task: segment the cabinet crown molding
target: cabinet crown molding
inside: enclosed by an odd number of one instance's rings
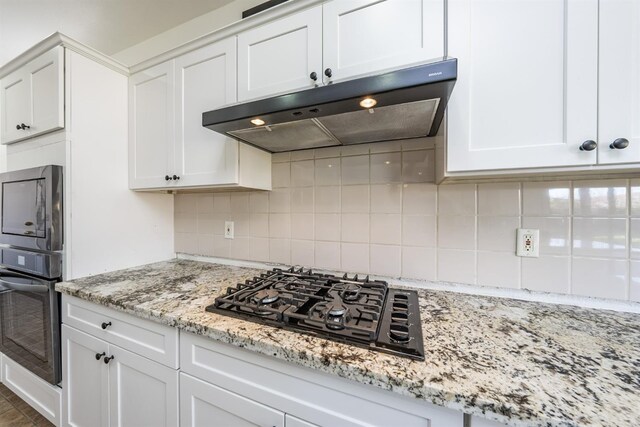
[[[126,76],[129,76],[129,70],[126,66],[104,54],[69,37],[59,32],[56,32],[36,44],[12,60],[0,67],[0,78],[3,78],[41,55],[57,46],[62,46],[97,62],[109,68]]]

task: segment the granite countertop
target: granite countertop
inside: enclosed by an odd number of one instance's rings
[[[184,260],[172,260],[57,284],[58,291],[148,319],[328,373],[375,386],[443,406],[507,423],[516,426],[640,426],[640,315],[633,314],[440,291],[419,290],[426,358],[424,362],[406,359],[220,315],[205,312],[204,308],[228,287],[257,275],[261,270]]]

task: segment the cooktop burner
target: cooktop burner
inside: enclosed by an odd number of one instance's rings
[[[236,286],[228,288],[225,295],[217,297],[214,304],[207,307],[207,311],[236,317],[290,330],[312,334],[326,338],[424,361],[424,350],[417,293],[413,291],[389,288],[386,282],[359,278],[357,275],[351,278],[315,273],[310,270],[291,268],[287,270],[275,269]]]

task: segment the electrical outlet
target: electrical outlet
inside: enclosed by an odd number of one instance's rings
[[[224,237],[227,239],[234,239],[234,222],[232,221],[225,221],[225,232]]]
[[[516,255],[522,257],[539,257],[539,229],[517,229],[517,240]]]

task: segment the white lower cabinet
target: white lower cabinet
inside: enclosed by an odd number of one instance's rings
[[[285,415],[285,427],[319,427],[315,424],[312,424],[308,422],[295,417],[290,415]]]
[[[436,406],[420,400],[403,397],[395,393],[309,369],[204,337],[181,332],[175,341],[170,332],[176,329],[63,295],[62,355],[63,367],[62,425],[81,427],[200,427],[229,427],[252,426],[277,427],[360,426],[447,427],[463,427],[463,413]],[[154,328],[165,328],[156,332],[175,350],[166,353],[180,355],[175,359],[152,353],[147,357],[138,354],[140,346],[133,340],[144,336],[140,331]],[[113,323],[105,328],[89,328],[103,317]],[[172,364],[174,359],[180,361],[179,370]],[[125,322],[126,328],[115,322]],[[151,342],[147,336],[142,342]]]
[[[91,427],[101,426],[164,427],[178,426],[178,371],[135,354],[63,324],[62,330],[63,348],[63,417],[62,424],[66,426]]]
[[[101,360],[96,360],[96,355],[107,354],[109,345],[103,341],[64,325],[62,326],[63,396],[62,424],[66,426],[79,426],[104,427],[108,426],[108,366]]]
[[[181,417],[181,426],[203,427],[224,426],[234,426],[241,427],[248,426],[266,426],[281,427],[285,426],[285,417],[284,413],[241,396],[183,373],[180,373],[180,397]]]
[[[420,400],[402,397],[392,392],[347,380],[265,356],[254,352],[187,333],[181,333],[180,340],[181,378],[181,410],[182,426],[219,426],[252,425],[269,426],[282,425],[282,416],[286,427],[333,426],[463,427],[463,413],[436,406]],[[230,403],[222,408],[233,417],[243,421],[224,423],[201,418],[205,413],[216,414],[223,399]],[[206,389],[220,397],[210,397],[205,401],[195,393],[205,393]],[[198,378],[198,388],[194,387],[192,378]],[[191,385],[185,389],[185,383]]]

